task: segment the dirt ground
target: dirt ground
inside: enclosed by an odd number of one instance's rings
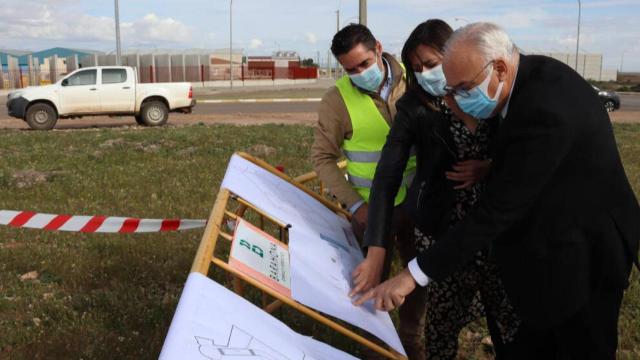
[[[298,124],[313,125],[317,118],[316,113],[249,113],[245,114],[215,114],[201,115],[171,114],[168,125],[179,126],[190,125],[202,123],[205,124],[225,124],[248,125],[255,125],[271,123],[280,124]],[[83,119],[60,120],[56,126],[55,130],[85,129],[88,128],[109,128],[138,126],[133,117],[88,117]],[[610,114],[613,123],[640,123],[640,111],[618,111]],[[17,119],[3,119],[0,123],[0,129],[28,129],[26,123]]]
[[[610,117],[613,123],[640,123],[640,111],[617,111],[610,114]]]

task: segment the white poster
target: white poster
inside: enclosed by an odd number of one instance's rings
[[[235,154],[230,161],[224,180],[221,185],[284,224],[290,225],[289,234],[289,248],[291,272],[291,290],[292,298],[307,306],[348,322],[365,330],[376,336],[400,353],[405,354],[396,330],[387,312],[375,311],[372,301],[361,307],[353,306],[348,295],[351,285],[351,272],[363,258],[360,248],[351,229],[350,223],[336,214],[314,198],[281,178]]]
[[[290,260],[288,247],[271,236],[243,219],[239,218],[237,222],[233,238],[229,262],[230,265],[245,274],[255,279],[288,297],[291,297],[290,272]]]
[[[191,273],[188,278],[159,358],[163,360],[320,360],[328,359],[343,360],[355,360],[355,357],[306,336],[300,335],[272,316],[219,284],[199,273]]]

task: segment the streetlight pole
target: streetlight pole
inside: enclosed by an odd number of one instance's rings
[[[233,88],[233,61],[232,54],[233,50],[232,41],[232,10],[233,0],[230,0],[230,9],[229,13],[230,17],[230,30],[229,51],[229,59],[230,79],[230,88]]]
[[[578,18],[577,37],[576,52],[575,69],[577,73],[578,71],[578,56],[579,52],[580,34],[581,12],[581,2],[582,1],[578,0],[579,10]]]
[[[339,8],[336,12],[337,19],[336,26],[336,33],[340,31],[340,10]],[[340,66],[338,61],[336,57],[336,64],[335,73],[336,77],[340,76],[338,74]]]
[[[115,19],[116,41],[116,65],[120,66],[121,64],[121,47],[120,32],[119,11],[119,0],[113,0],[115,1],[114,5],[115,11]]]
[[[365,26],[367,26],[367,0],[359,0],[359,23]]]

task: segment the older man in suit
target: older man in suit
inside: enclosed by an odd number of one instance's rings
[[[499,116],[501,123],[495,140],[495,152],[486,190],[475,210],[436,242],[434,246],[414,259],[401,274],[365,294],[357,304],[374,297],[378,308],[388,310],[398,306],[417,284],[423,286],[451,275],[481,249],[489,248],[499,265],[506,290],[523,322],[515,341],[509,345],[509,359],[614,359],[617,346],[617,323],[623,292],[627,287],[633,261],[638,266],[637,254],[640,235],[640,208],[623,169],[609,118],[592,87],[578,74],[566,65],[547,57],[520,54],[508,35],[495,24],[476,23],[457,30],[448,42],[443,66],[447,82],[446,90],[464,112],[481,119]]]

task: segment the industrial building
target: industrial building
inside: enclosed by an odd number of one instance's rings
[[[144,83],[157,82],[192,82],[196,86],[224,86],[223,82],[231,83],[231,79],[241,85],[263,81],[279,82],[296,81],[315,81],[319,75],[316,67],[301,67],[298,53],[291,51],[277,52],[270,56],[246,58],[242,49],[235,49],[230,53],[229,49],[131,49],[123,51],[121,65],[136,67],[139,81]],[[95,51],[60,48],[55,48],[36,52],[0,51],[0,57],[4,65],[0,75],[0,88],[15,88],[52,83],[57,81],[66,74],[79,68],[93,66],[113,66],[117,63],[115,54],[107,54]]]
[[[583,76],[586,80],[603,81],[617,81],[617,69],[603,69],[603,54],[578,54],[577,69],[576,66],[576,53],[567,53],[551,52],[547,53],[543,52],[533,52],[533,53],[550,57],[560,61],[569,66]]]
[[[619,72],[618,75],[617,80],[619,83],[628,84],[640,84],[640,72]]]

